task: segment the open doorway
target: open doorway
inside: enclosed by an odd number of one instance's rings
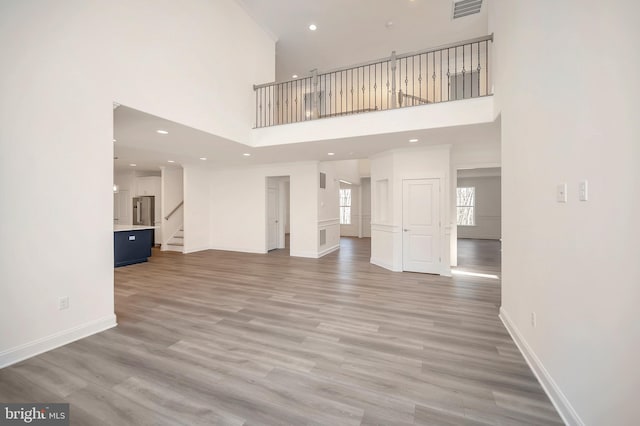
[[[266,251],[270,252],[283,250],[290,251],[290,176],[273,176],[266,178]]]
[[[457,266],[455,271],[459,274],[481,274],[498,277],[500,273],[501,247],[501,167],[486,167],[484,168],[463,169],[457,171],[457,180],[455,198],[456,204],[457,246]]]
[[[362,177],[359,185],[345,180],[340,180],[340,231],[341,237],[347,237],[370,238],[371,234],[371,186],[369,177]]]
[[[360,176],[359,184],[343,179],[339,179],[339,195],[340,243],[340,250],[339,257],[349,259],[357,253],[362,253],[370,259],[371,245],[371,181],[370,177],[364,177]]]

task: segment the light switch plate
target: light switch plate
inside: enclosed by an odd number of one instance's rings
[[[578,189],[579,195],[579,200],[582,201],[588,201],[588,182],[589,181],[586,180],[579,182],[579,191]]]
[[[557,199],[557,202],[562,203],[566,203],[567,201],[567,186],[566,182],[561,184],[557,185],[556,195]]]
[[[64,296],[59,298],[59,310],[64,310],[69,309],[69,298],[68,296]]]

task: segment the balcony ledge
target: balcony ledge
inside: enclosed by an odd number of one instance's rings
[[[392,133],[468,125],[493,122],[495,117],[493,95],[483,97],[445,102],[358,114],[259,128],[252,130],[250,144],[255,147],[261,147],[306,142]]]

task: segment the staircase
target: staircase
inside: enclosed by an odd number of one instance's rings
[[[184,247],[184,230],[182,225],[175,233],[167,242],[164,246],[162,250],[169,251],[174,251],[183,253]]]

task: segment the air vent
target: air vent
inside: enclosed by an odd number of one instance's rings
[[[453,5],[453,19],[456,19],[474,14],[479,13],[481,9],[482,4],[482,0],[462,0],[456,1],[454,0]]]
[[[320,246],[326,245],[326,229],[322,229],[319,233],[319,242]]]

